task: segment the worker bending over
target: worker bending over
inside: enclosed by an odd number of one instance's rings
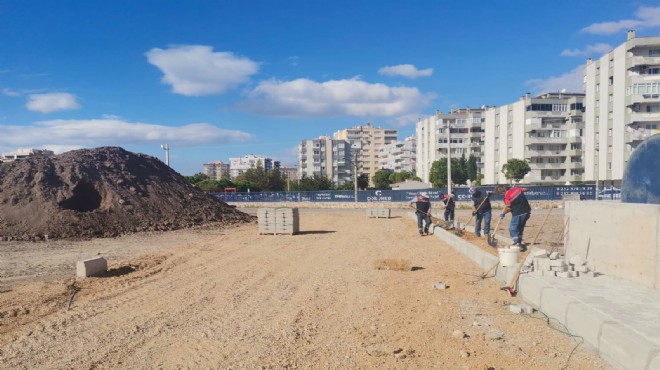
[[[431,203],[426,192],[422,192],[412,200],[410,202],[410,206],[416,210],[415,214],[417,218],[418,224],[419,235],[421,236],[428,235],[431,222],[430,214],[431,210]],[[424,228],[422,223],[424,220]]]
[[[496,189],[496,194],[503,194],[505,207],[504,211],[500,214],[500,218],[503,219],[507,213],[511,212],[512,216],[509,228],[510,235],[515,245],[520,247],[522,251],[526,250],[526,246],[523,242],[523,235],[525,226],[531,214],[531,207],[524,193],[528,190],[527,188],[515,187],[508,187],[505,185],[499,185]]]

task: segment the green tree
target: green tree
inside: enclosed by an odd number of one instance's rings
[[[369,175],[365,173],[366,174],[361,174],[359,175],[357,180],[358,186],[359,189],[364,190],[368,188],[369,186]]]
[[[429,175],[429,179],[434,187],[443,187],[447,185],[447,159],[444,158],[433,162]],[[452,175],[452,183],[458,185],[465,184],[467,177],[466,173],[461,167],[460,160],[454,158],[451,163],[452,167],[451,173]]]
[[[524,160],[512,158],[507,161],[502,167],[502,172],[508,180],[514,180],[517,182],[524,178],[524,177],[531,169],[528,163]]]
[[[184,176],[185,179],[194,185],[204,180],[208,180],[209,178],[210,177],[205,174],[200,172],[201,173],[197,173],[191,176]]]
[[[341,185],[337,187],[337,190],[354,190],[354,182],[352,181],[349,181],[345,182]]]
[[[278,167],[272,169],[267,172],[267,183],[266,190],[273,191],[281,191],[285,190],[286,179],[285,175],[282,173]]]
[[[195,183],[195,186],[202,190],[206,192],[218,192],[223,190],[224,189],[219,186],[218,181],[209,179],[205,179]]]
[[[387,170],[379,170],[374,174],[373,181],[375,188],[380,189],[389,189],[391,184],[390,177],[390,172]]]
[[[315,175],[312,177],[307,177],[305,176],[299,180],[291,183],[291,190],[302,191],[332,190],[334,187],[332,180],[331,180],[325,176]]]
[[[260,190],[267,189],[268,185],[268,180],[267,175],[260,160],[258,160],[256,166],[247,170],[236,178],[236,183],[241,182],[248,182],[256,186]]]
[[[401,171],[399,172],[395,172],[391,174],[389,179],[391,184],[392,183],[397,183],[402,182],[409,179],[412,180],[420,181],[422,180],[418,177],[417,177],[414,171]]]
[[[237,190],[237,191],[242,192],[247,192],[248,190],[251,192],[258,192],[263,190],[259,185],[247,180],[241,180],[237,179],[235,182]]]
[[[466,172],[467,176],[470,181],[474,181],[477,180],[478,170],[477,161],[476,157],[471,154],[470,153],[469,159],[468,157],[466,168]]]

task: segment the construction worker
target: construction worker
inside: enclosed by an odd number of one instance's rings
[[[504,201],[505,207],[504,211],[500,214],[500,218],[503,219],[507,213],[511,212],[512,216],[509,228],[510,235],[513,240],[514,245],[519,246],[523,252],[526,250],[526,246],[523,242],[523,234],[526,223],[531,214],[531,207],[524,193],[528,190],[527,188],[515,187],[508,187],[505,185],[498,185],[495,193],[504,195]]]
[[[454,225],[455,207],[454,194],[448,194],[441,197],[441,200],[445,208],[444,215],[444,219],[448,225],[447,229],[453,229]]]
[[[481,223],[484,222],[483,228],[483,232],[486,237],[490,234],[490,225],[492,214],[492,209],[490,201],[491,192],[484,192],[472,186],[469,190],[473,204],[472,209],[473,209],[472,216],[475,216],[475,235],[480,238],[481,234]]]
[[[417,211],[415,213],[417,218],[418,224],[419,235],[421,236],[428,235],[429,231],[429,227],[431,223],[430,215],[431,207],[431,203],[427,193],[425,192],[420,192],[419,195],[409,202],[411,207]],[[424,228],[422,222],[422,221],[424,221]]]

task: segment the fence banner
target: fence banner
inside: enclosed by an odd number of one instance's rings
[[[327,191],[264,192],[231,193],[226,195],[222,193],[211,193],[216,197],[227,202],[355,202],[355,191],[341,191],[329,190]],[[386,203],[391,202],[407,202],[413,199],[421,192],[426,192],[432,201],[438,201],[446,192],[446,188],[430,188],[432,189],[408,190],[366,190],[358,192],[358,202]],[[561,200],[563,195],[574,194],[580,195],[580,199],[589,200],[596,199],[596,189],[594,185],[582,185],[578,186],[540,186],[528,187],[526,194],[528,200]],[[468,187],[458,187],[453,189],[454,199],[458,202],[466,202],[471,200]],[[494,187],[490,186],[476,187],[482,191],[493,191]],[[492,195],[491,200],[502,200],[502,195]]]

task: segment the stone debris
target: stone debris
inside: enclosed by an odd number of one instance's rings
[[[531,314],[534,312],[534,308],[527,304],[511,304],[509,307],[511,312],[518,314],[522,314],[523,313],[527,314]]]
[[[440,282],[433,284],[433,289],[438,290],[443,290],[447,289],[447,285],[444,283]]]
[[[486,338],[490,340],[501,340],[504,334],[502,331],[495,329],[490,329],[485,335]]]
[[[581,255],[576,255],[567,260],[563,255],[557,252],[548,253],[547,251],[540,249],[532,251],[523,263],[521,270],[534,276],[548,276],[565,278],[586,277],[593,277],[597,276],[592,266],[589,266],[587,261]]]
[[[454,330],[452,334],[452,336],[456,338],[461,339],[465,337],[465,333],[463,331],[459,330]]]
[[[470,356],[470,353],[464,350],[460,350],[459,353],[462,358],[466,358]]]

